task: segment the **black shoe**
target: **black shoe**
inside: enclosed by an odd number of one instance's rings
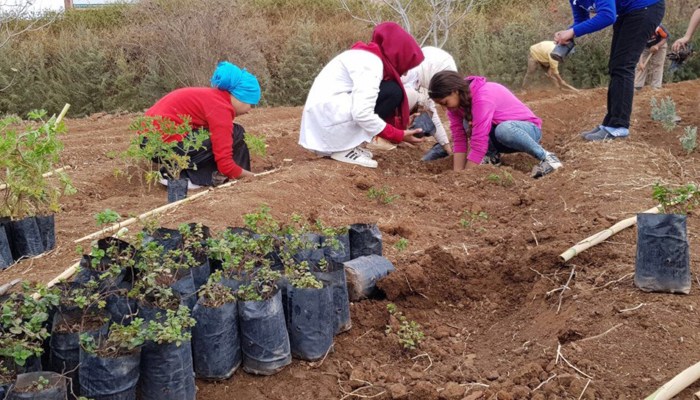
[[[563,165],[556,155],[552,153],[547,153],[544,160],[541,161],[538,165],[534,167],[531,176],[536,179],[537,179],[549,174],[562,167]]]

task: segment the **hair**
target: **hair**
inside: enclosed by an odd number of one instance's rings
[[[459,107],[463,110],[465,118],[470,124],[472,120],[472,114],[471,110],[472,100],[469,84],[459,73],[452,71],[441,71],[434,75],[431,80],[429,85],[428,94],[431,99],[442,99],[457,91],[459,96]]]

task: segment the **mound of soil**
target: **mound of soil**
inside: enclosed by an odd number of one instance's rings
[[[643,91],[636,96],[630,138],[606,143],[583,143],[578,134],[600,122],[605,111],[606,91],[602,89],[563,94],[530,92],[521,96],[544,121],[544,146],[562,159],[564,168],[538,181],[528,177],[535,160],[525,155],[505,155],[501,167],[484,166],[468,173],[451,171],[451,160],[422,163],[419,158],[433,143],[376,154],[380,168],[371,170],[316,157],[297,145],[301,108],[256,109],[237,120],[250,132],[267,138],[268,155],[252,159],[255,173],[274,169],[270,174],[242,181],[162,214],[159,225],[172,227],[184,222],[199,222],[218,232],[228,226],[241,226],[242,215],[268,203],[277,218],[285,220],[294,212],[337,226],[360,222],[377,223],[383,233],[385,254],[398,270],[378,284],[386,297],[351,304],[353,329],[336,337],[334,349],[322,362],[310,363],[297,361],[273,377],[253,377],[240,372],[224,383],[197,381],[199,399],[329,399],[333,398],[418,399],[642,399],[680,371],[700,360],[700,338],[697,288],[686,296],[642,292],[633,286],[636,232],[632,227],[563,264],[557,256],[578,241],[654,205],[650,192],[653,183],[682,184],[700,179],[700,151],[687,156],[677,140],[685,126],[700,126],[700,80],[669,85],[659,92]],[[117,155],[128,147],[130,115],[101,115],[67,122],[64,158],[79,194],[64,200],[62,212],[56,215],[57,248],[43,257],[25,260],[0,274],[0,284],[16,277],[46,282],[76,261],[74,240],[97,230],[92,215],[109,207],[123,215],[137,215],[166,203],[165,187],[149,187],[138,178],[115,177],[115,169],[127,170]],[[405,351],[385,328],[390,321],[385,304],[393,302],[406,317],[419,323],[426,338],[417,350]],[[650,98],[672,96],[683,121],[670,133],[650,119]],[[698,214],[688,218],[691,255],[700,253]],[[370,188],[382,189],[399,197],[387,204],[367,197]],[[688,400],[700,387],[698,382],[678,396]],[[697,257],[690,256],[695,282],[700,268]],[[393,246],[404,237],[409,246]]]

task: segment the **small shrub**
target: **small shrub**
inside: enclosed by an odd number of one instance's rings
[[[379,203],[384,204],[390,204],[400,197],[399,195],[391,195],[388,187],[385,186],[380,189],[374,188],[376,187],[371,187],[368,191],[367,195],[369,199],[375,200]]]
[[[266,156],[266,150],[267,146],[263,137],[250,134],[251,133],[245,133],[244,140],[251,154],[255,156],[262,157]]]
[[[421,326],[416,322],[412,320],[409,321],[398,309],[396,305],[390,302],[387,306],[387,310],[391,317],[396,318],[399,324],[398,330],[394,331],[390,324],[386,326],[385,334],[390,334],[394,333],[397,336],[398,342],[405,350],[413,350],[419,347],[425,336],[421,329]]]
[[[688,155],[697,149],[697,126],[685,126],[684,134],[680,138],[681,145]]]
[[[409,243],[409,241],[405,238],[400,238],[394,245],[393,247],[397,249],[398,251],[402,251],[406,249],[408,247]]]
[[[665,130],[670,131],[676,127],[676,106],[674,101],[669,96],[659,102],[653,97],[651,100],[651,116],[652,120],[660,122]]]

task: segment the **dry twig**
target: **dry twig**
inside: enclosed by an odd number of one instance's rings
[[[546,380],[542,382],[536,387],[531,391],[533,392],[537,390],[541,387],[543,386],[557,376],[557,374],[555,373]]]
[[[594,378],[579,369],[567,360],[561,352],[561,345],[562,344],[558,343],[557,353],[556,355],[555,364],[558,364],[558,360],[561,358],[567,365],[579,373],[587,378],[592,379]]]
[[[591,379],[590,378],[587,382],[580,395],[578,398],[578,400],[580,400],[583,396],[583,395],[585,392],[591,381]]]
[[[623,325],[623,323],[619,323],[606,331],[600,334],[590,337],[579,340],[579,342],[583,342],[593,340],[601,337],[609,333],[614,330]]]

